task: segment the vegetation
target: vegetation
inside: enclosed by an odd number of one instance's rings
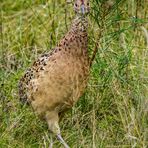
[[[93,0],[91,3],[91,13],[89,17],[89,48],[90,56],[92,56],[94,48],[98,50],[92,65],[89,83],[85,93],[73,109],[66,113],[60,124],[63,136],[69,145],[73,148],[81,147],[84,148],[105,148],[110,147],[125,148],[146,148],[148,145],[147,140],[148,114],[148,30],[148,13],[148,3],[144,0]],[[17,89],[18,81],[27,67],[42,53],[53,48],[68,29],[74,15],[72,5],[66,4],[64,0],[18,0],[14,1],[10,0],[3,0],[1,3],[1,36],[0,59],[0,148],[4,148],[8,147],[15,148],[31,148],[48,146],[50,141],[49,133],[47,135],[47,125],[38,119],[30,107],[21,105],[19,101]],[[56,139],[53,147],[63,147]]]

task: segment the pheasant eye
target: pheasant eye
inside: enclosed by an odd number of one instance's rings
[[[78,6],[75,2],[75,6],[77,7]]]

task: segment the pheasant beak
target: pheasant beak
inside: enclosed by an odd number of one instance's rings
[[[85,12],[85,7],[83,3],[81,6],[81,12],[84,16]]]

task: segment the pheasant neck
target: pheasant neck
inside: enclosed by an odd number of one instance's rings
[[[88,40],[87,33],[87,27],[88,25],[87,18],[80,16],[79,17],[77,16],[74,20],[71,27],[69,31],[65,36],[60,42],[59,46],[65,47],[65,50],[71,51],[69,52],[76,56],[86,55],[87,53],[87,44]]]
[[[71,28],[69,32],[72,34],[71,38],[73,38],[72,43],[76,48],[77,49],[74,49],[75,54],[79,55],[83,55],[87,53],[87,44],[88,40],[87,33],[88,22],[86,17],[81,16],[77,16],[74,20],[72,24]]]
[[[87,34],[88,22],[87,18],[83,16],[76,16],[76,17],[73,21],[70,31],[79,35],[86,35]]]

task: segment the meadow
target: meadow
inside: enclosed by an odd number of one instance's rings
[[[90,57],[92,57],[94,49],[96,54],[92,64],[89,81],[88,85],[84,94],[73,108],[66,113],[60,124],[62,134],[65,139],[71,148],[146,148],[148,145],[148,4],[147,0],[91,0],[91,12],[89,15],[89,27],[88,31],[89,37],[89,45],[88,43]],[[27,148],[48,147],[50,140],[49,134],[47,134],[47,125],[43,122],[32,112],[32,108],[27,106],[22,106],[19,101],[18,92],[18,82],[24,72],[38,56],[56,46],[58,42],[68,30],[74,16],[73,8],[72,4],[66,4],[65,0],[2,0],[1,5],[1,22],[0,27],[1,31],[0,54],[0,148]],[[55,138],[53,147],[63,147]]]

